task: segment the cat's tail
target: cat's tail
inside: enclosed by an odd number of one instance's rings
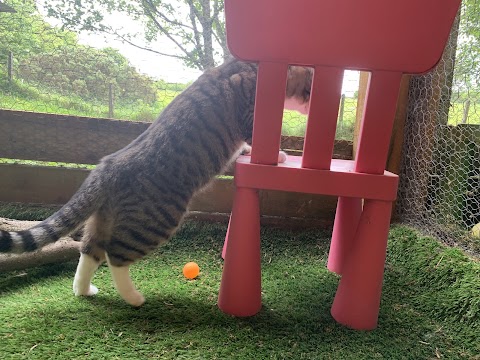
[[[31,252],[41,248],[48,244],[55,242],[61,237],[66,235],[72,232],[78,228],[97,210],[102,203],[103,192],[98,177],[90,175],[80,188],[66,204],[59,210],[48,218],[38,224],[27,230],[11,232],[0,230],[0,253],[18,253]]]

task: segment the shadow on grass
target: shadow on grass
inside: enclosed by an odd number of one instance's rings
[[[14,274],[0,276],[0,289],[11,291],[9,306],[4,308],[6,332],[16,334],[17,338],[3,338],[14,351],[29,349],[25,342],[42,343],[35,350],[41,357],[70,358],[88,353],[92,358],[114,358],[263,359],[271,358],[314,359],[362,359],[385,358],[391,359],[472,358],[480,352],[476,317],[459,317],[471,322],[453,321],[451,307],[443,305],[450,290],[463,278],[470,292],[461,292],[475,297],[474,279],[466,278],[462,273],[475,275],[468,262],[461,273],[458,266],[464,262],[439,248],[435,241],[420,238],[408,229],[392,229],[378,327],[370,332],[350,330],[336,323],[329,314],[339,278],[325,269],[328,242],[320,232],[288,232],[272,229],[262,230],[263,308],[255,317],[237,318],[222,313],[216,306],[222,263],[219,258],[225,229],[222,225],[190,224],[179,232],[172,242],[136,265],[132,273],[135,282],[148,299],[143,307],[135,309],[124,303],[113,288],[108,270],[102,267],[95,277],[101,293],[92,298],[74,298],[70,290],[75,264],[43,268],[30,273],[31,279],[14,278]],[[181,274],[181,265],[193,257],[201,266],[202,275],[197,281],[186,281]],[[32,292],[42,298],[33,304],[29,293],[14,294],[14,290],[43,281],[43,277],[59,279],[54,285],[47,284]],[[438,310],[448,311],[448,316],[439,316]],[[26,318],[24,311],[35,315]],[[65,339],[63,343],[59,340],[59,333]]]
[[[23,270],[18,270],[0,273],[0,295],[4,295],[15,292],[35,284],[39,285],[53,278],[63,278],[70,275],[72,276],[72,282],[76,267],[76,262],[66,262],[68,263],[54,264],[48,264]]]
[[[354,331],[337,324],[330,314],[330,309],[337,283],[336,276],[328,276],[318,281],[312,280],[295,283],[287,282],[289,300],[286,302],[282,288],[271,289],[272,294],[264,297],[263,306],[260,312],[255,316],[247,318],[238,318],[222,313],[216,303],[216,293],[208,297],[198,297],[170,294],[148,295],[146,304],[139,308],[132,308],[116,295],[99,293],[96,297],[75,299],[77,301],[89,304],[90,311],[76,315],[77,320],[87,324],[96,329],[110,329],[113,333],[133,334],[142,339],[153,339],[160,343],[166,341],[174,344],[201,339],[203,347],[216,348],[216,352],[222,353],[222,346],[232,359],[237,357],[236,346],[240,343],[242,347],[241,354],[256,353],[259,346],[265,351],[286,351],[291,350],[293,354],[297,353],[328,354],[333,351],[336,355],[331,358],[372,358],[372,354],[382,355],[388,358],[427,358],[427,354],[434,355],[439,341],[443,342],[442,334],[437,333],[438,329],[419,313],[405,324],[405,316],[395,316],[395,303],[391,300],[397,296],[390,294],[382,306],[378,328],[373,331]],[[55,309],[42,311],[43,317],[61,322],[63,315],[59,315]],[[387,287],[386,292],[394,290]],[[295,349],[298,345],[303,349]],[[251,350],[245,349],[251,346]]]

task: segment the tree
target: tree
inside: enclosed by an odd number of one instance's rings
[[[35,0],[8,0],[8,4],[15,9],[15,13],[0,14],[0,65],[0,80],[4,79],[6,74],[5,70],[10,51],[14,55],[15,65],[14,79],[21,79],[53,92],[68,95],[76,94],[86,99],[107,100],[110,84],[115,92],[116,99],[126,102],[131,102],[140,99],[147,103],[154,103],[156,96],[156,90],[154,81],[148,77],[139,73],[119,51],[111,48],[98,49],[78,44],[78,37],[75,32],[52,26],[38,13]],[[3,80],[0,84],[0,88],[10,85]]]
[[[109,86],[112,85],[114,90],[116,99],[124,102],[132,102],[140,99],[147,103],[153,103],[156,98],[156,91],[154,82],[146,76],[138,73],[135,68],[131,66],[126,58],[115,49],[111,48],[97,49],[77,44],[73,46],[66,46],[58,49],[54,52],[34,55],[19,63],[19,76],[31,84],[37,84],[51,89],[57,93],[68,95],[76,94],[85,99],[108,101]]]
[[[455,66],[455,76],[457,80],[456,86],[461,93],[480,93],[480,67],[478,61],[480,57],[480,0],[463,0],[460,21],[457,51],[457,60]]]
[[[63,31],[50,25],[39,15],[35,6],[35,0],[9,0],[7,3],[17,11],[14,13],[2,13],[0,16],[0,61],[4,64],[9,52],[12,52],[17,60],[24,59],[32,55],[51,52],[57,47],[77,43],[77,36],[74,32]]]
[[[48,15],[62,21],[65,27],[74,30],[78,30],[108,33],[136,47],[162,55],[181,59],[187,66],[203,70],[214,67],[221,58],[226,58],[229,54],[226,41],[223,11],[224,5],[223,0],[82,0],[50,0],[44,4]],[[139,22],[143,25],[143,34],[139,35],[121,28],[116,28],[108,23],[108,15],[126,15]],[[168,39],[175,50],[171,52],[161,51],[153,48],[152,43],[161,37]]]

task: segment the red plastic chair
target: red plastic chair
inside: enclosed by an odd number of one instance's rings
[[[237,161],[235,171],[236,192],[228,231],[224,267],[219,296],[219,306],[222,311],[237,316],[252,316],[261,309],[260,222],[258,189],[265,189],[339,196],[327,268],[342,275],[331,311],[336,321],[354,329],[374,329],[377,324],[392,203],[396,199],[398,176],[385,171],[385,167],[401,78],[404,73],[416,74],[425,72],[436,66],[442,53],[461,0],[236,0],[225,0],[228,47],[236,58],[259,63],[256,104],[251,156],[241,156]],[[277,165],[288,63],[315,67],[303,157],[289,156],[285,163]],[[371,71],[355,161],[332,160],[332,155],[344,68]]]

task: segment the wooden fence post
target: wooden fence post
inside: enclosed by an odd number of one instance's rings
[[[111,82],[109,85],[109,109],[108,116],[109,118],[113,118],[114,114],[114,92],[113,85]]]
[[[361,71],[360,74],[358,94],[357,100],[356,117],[355,125],[354,129],[353,148],[353,157],[355,160],[358,145],[359,135],[364,106],[365,106],[365,99],[367,91],[368,82],[370,74],[369,72],[365,72]]]
[[[341,124],[343,121],[344,114],[345,98],[345,94],[342,94],[341,97],[340,106],[338,122]]]
[[[387,159],[386,170],[398,174],[400,173],[400,165],[401,165],[405,123],[407,114],[409,89],[411,76],[405,74],[402,78],[397,104],[397,108],[391,136],[389,151]],[[358,95],[355,127],[354,131],[353,150],[353,158],[355,158],[358,144],[360,127],[362,118],[369,77],[369,72],[361,72],[360,77]],[[394,219],[396,215],[396,202],[394,202],[392,213],[392,219]]]
[[[13,52],[10,51],[8,55],[7,62],[7,69],[8,79],[9,83],[12,83],[13,79]]]
[[[467,99],[464,105],[464,111],[462,120],[462,124],[466,124],[468,119],[469,113],[470,103],[470,99]]]

